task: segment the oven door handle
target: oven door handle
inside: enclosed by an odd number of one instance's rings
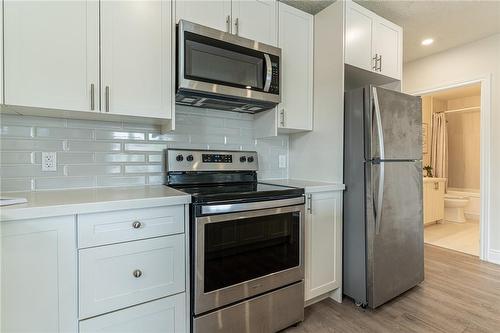
[[[201,206],[201,212],[203,215],[218,214],[225,213],[238,212],[252,210],[256,210],[280,207],[296,205],[304,204],[305,200],[303,196],[294,198],[264,201],[243,203],[227,204],[208,205]]]
[[[264,89],[262,89],[266,92],[269,92],[270,87],[272,79],[272,65],[270,57],[268,54],[265,53],[263,54],[265,59],[266,69],[265,73],[266,73]]]

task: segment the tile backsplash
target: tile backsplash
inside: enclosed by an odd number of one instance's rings
[[[0,119],[0,187],[2,191],[29,191],[71,188],[80,188],[114,186],[128,186],[150,184],[164,184],[164,149],[169,148],[221,149],[230,150],[257,150],[259,158],[259,178],[287,178],[288,168],[279,168],[279,155],[285,155],[288,161],[288,136],[281,136],[265,139],[253,139],[253,116],[249,115],[219,111],[179,107],[176,111],[176,130],[162,135],[158,126],[120,122],[111,122],[38,117],[1,114]],[[57,171],[41,171],[41,152],[57,152]]]

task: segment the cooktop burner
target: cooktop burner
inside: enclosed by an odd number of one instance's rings
[[[303,196],[305,190],[298,188],[258,183],[257,179],[258,161],[258,154],[254,151],[221,151],[177,149],[168,149],[166,154],[167,170],[167,185],[192,195],[192,203],[231,202],[246,202],[270,200]]]
[[[279,198],[294,197],[300,196],[304,194],[304,189],[281,186],[258,183],[245,183],[243,184],[231,184],[191,185],[187,186],[183,185],[169,185],[173,188],[192,195],[193,203],[204,203],[222,201],[245,201],[270,200]]]

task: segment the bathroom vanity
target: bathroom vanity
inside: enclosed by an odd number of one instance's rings
[[[444,204],[445,188],[446,178],[438,178],[424,177],[423,184],[424,208],[424,225],[426,225],[438,222],[444,220]]]

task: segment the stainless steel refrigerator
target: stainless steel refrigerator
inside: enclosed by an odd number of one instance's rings
[[[372,86],[345,92],[344,169],[344,181],[346,185],[344,196],[343,252],[343,292],[358,304],[364,307],[376,308],[420,283],[424,280],[422,170],[422,121],[421,98]]]

